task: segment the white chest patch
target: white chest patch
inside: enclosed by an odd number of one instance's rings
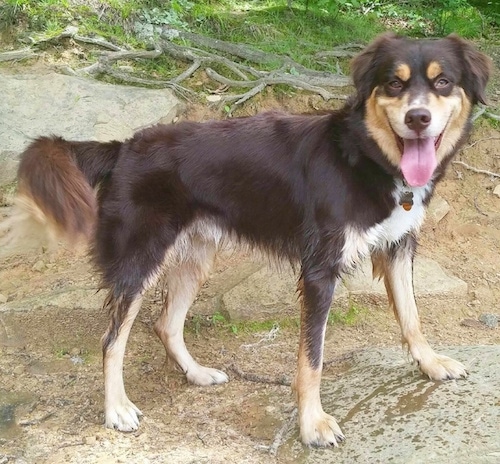
[[[343,249],[342,257],[344,265],[351,267],[364,257],[370,255],[374,250],[386,248],[392,244],[396,243],[409,232],[414,231],[418,231],[425,217],[425,208],[423,201],[431,188],[432,184],[421,187],[405,187],[401,181],[397,181],[393,194],[396,204],[389,217],[377,224],[367,229],[361,229],[355,226],[348,225],[345,230],[345,243]],[[406,210],[399,204],[402,194],[409,191],[413,193],[413,205],[409,211]]]

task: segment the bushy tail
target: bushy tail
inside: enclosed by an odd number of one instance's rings
[[[121,143],[116,141],[104,143],[96,142],[71,142],[58,137],[39,137],[22,154],[18,170],[18,187],[14,214],[8,227],[9,240],[16,239],[18,224],[24,222],[35,221],[43,226],[51,237],[64,239],[71,243],[89,239],[94,229],[97,216],[97,199],[95,189],[111,172],[118,159]]]

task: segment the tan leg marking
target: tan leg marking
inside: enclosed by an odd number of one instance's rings
[[[401,328],[403,344],[407,345],[412,357],[418,364],[421,371],[431,379],[436,380],[456,379],[467,375],[466,369],[461,363],[443,355],[436,354],[430,346],[421,331],[420,322],[413,291],[413,284],[412,265],[410,256],[404,257],[396,257],[392,260],[380,255],[372,257],[374,266],[374,276],[383,277],[390,305]]]
[[[307,347],[305,320],[305,311],[304,304],[302,301],[301,320],[301,332],[299,346],[297,374],[294,381],[293,388],[296,394],[298,405],[298,414],[301,440],[305,445],[320,446],[336,446],[345,438],[334,417],[324,412],[321,402],[320,393],[320,387],[322,371],[322,356],[317,369],[313,368],[309,359]],[[324,339],[324,332],[322,339],[315,342],[323,345]],[[301,285],[299,282],[299,289]]]
[[[126,394],[123,379],[123,363],[125,350],[128,337],[134,321],[140,309],[142,301],[142,295],[139,295],[131,304],[128,310],[127,315],[120,327],[117,338],[114,341],[106,350],[104,354],[105,409],[105,426],[127,432],[137,430],[139,425],[139,421],[138,416],[142,415],[141,411],[129,400]],[[111,324],[108,330],[112,330]]]
[[[228,381],[227,375],[219,370],[199,365],[192,357],[186,347],[183,335],[184,324],[187,313],[196,296],[199,289],[207,278],[215,256],[216,248],[214,242],[204,242],[194,238],[191,242],[191,251],[186,261],[182,261],[167,271],[167,294],[161,314],[155,325],[155,331],[164,345],[168,356],[173,360],[186,375],[188,381],[201,386],[224,383]]]

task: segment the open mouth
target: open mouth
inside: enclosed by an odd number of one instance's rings
[[[437,137],[427,137],[411,139],[404,139],[395,134],[397,143],[402,155],[401,157],[400,168],[407,183],[413,187],[418,187],[426,185],[430,181],[437,166],[437,160],[436,153],[440,145],[444,131]]]

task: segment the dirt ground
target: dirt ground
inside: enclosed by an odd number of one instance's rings
[[[279,442],[279,432],[294,410],[294,398],[287,384],[294,373],[298,343],[298,326],[279,323],[291,315],[275,314],[280,329],[270,334],[251,326],[235,333],[222,324],[212,324],[211,315],[191,315],[186,328],[187,345],[200,363],[226,370],[232,380],[226,385],[204,388],[188,385],[181,374],[165,363],[164,349],[153,333],[152,326],[160,310],[158,292],[152,292],[137,319],[131,335],[125,361],[125,382],[129,396],[144,414],[139,431],[127,435],[103,428],[103,390],[100,339],[107,325],[106,314],[101,308],[76,297],[65,306],[51,307],[42,303],[46,297],[76,289],[74,295],[86,294],[97,286],[98,279],[84,256],[60,249],[55,253],[13,257],[0,263],[0,294],[10,302],[30,298],[31,306],[28,311],[0,312],[0,463],[145,463],[302,462],[308,451],[300,447],[280,447],[276,455],[269,453],[269,447]],[[462,300],[427,300],[420,302],[423,329],[433,346],[500,344],[500,329],[490,329],[477,321],[482,314],[500,314],[500,197],[492,192],[500,183],[500,178],[473,172],[458,164],[453,164],[436,191],[450,204],[451,210],[439,223],[427,222],[423,229],[418,252],[439,262],[442,267],[468,283],[468,296]],[[399,331],[392,315],[381,302],[363,301],[372,310],[351,325],[336,324],[328,328],[325,356],[327,363],[324,376],[332,378],[342,373],[344,361],[354,349],[399,345]],[[483,119],[457,160],[500,174],[500,131]],[[277,99],[268,95],[250,102],[243,112],[279,107],[292,112],[326,107],[317,97],[290,92]],[[182,118],[202,120],[218,116],[204,105],[189,106]],[[288,444],[298,441],[297,427],[295,423],[283,438]],[[496,85],[489,91],[493,106],[499,108],[500,86]],[[220,260],[218,270],[229,264]],[[102,300],[105,295],[97,294],[94,301]]]

